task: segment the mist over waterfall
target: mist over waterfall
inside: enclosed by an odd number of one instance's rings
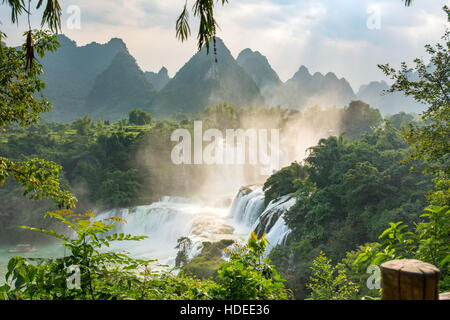
[[[264,193],[261,186],[250,186],[241,188],[229,207],[217,205],[212,206],[200,199],[172,197],[164,197],[159,201],[148,205],[131,208],[114,209],[100,213],[93,219],[100,220],[115,217],[123,219],[125,223],[118,223],[111,232],[147,236],[147,239],[140,241],[122,241],[113,243],[110,249],[117,251],[124,251],[137,258],[148,259],[157,259],[157,263],[165,265],[174,266],[177,252],[177,240],[182,237],[189,237],[193,244],[189,254],[191,258],[201,252],[203,242],[214,242],[226,239],[230,239],[244,244],[251,232],[255,231],[260,236],[265,233],[269,242],[268,251],[275,246],[284,242],[290,231],[284,221],[283,214],[295,201],[286,196],[280,198],[273,201],[265,208],[264,203]]]

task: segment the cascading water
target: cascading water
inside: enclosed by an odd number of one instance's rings
[[[100,220],[115,217],[123,219],[127,223],[118,223],[111,232],[147,236],[147,239],[140,241],[123,241],[113,242],[109,249],[117,251],[125,251],[135,258],[148,259],[156,259],[159,264],[174,266],[177,252],[177,240],[183,237],[189,237],[193,244],[189,254],[190,259],[201,252],[203,241],[214,242],[224,239],[230,239],[240,243],[245,242],[251,232],[255,231],[260,236],[265,233],[269,243],[268,252],[277,245],[284,243],[290,231],[283,218],[284,214],[295,202],[295,198],[284,196],[269,203],[267,207],[264,206],[264,193],[261,186],[251,186],[241,188],[229,208],[222,206],[211,206],[199,200],[182,198],[166,197],[150,205],[140,206],[129,209],[115,209],[103,212],[97,215],[93,220]]]
[[[235,222],[248,233],[254,231],[259,237],[265,234],[269,243],[267,253],[278,244],[284,244],[290,231],[284,219],[284,213],[290,209],[295,203],[295,198],[289,195],[283,196],[272,201],[264,209],[264,193],[261,187],[252,186],[241,188],[238,194],[234,200],[231,209],[231,214]]]
[[[265,210],[260,216],[254,227],[254,229],[258,236],[265,234],[269,243],[267,249],[269,253],[271,249],[280,244],[285,244],[288,236],[291,231],[287,225],[284,218],[284,214],[294,205],[296,201],[295,197],[291,197],[291,195],[286,195],[274,200],[270,202]]]
[[[129,234],[138,236],[143,235],[149,237],[141,241],[119,241],[113,243],[110,249],[129,252],[131,256],[144,259],[157,259],[159,263],[173,266],[177,251],[176,247],[178,238],[188,237],[192,240],[193,246],[189,255],[193,256],[201,250],[201,244],[205,241],[215,242],[224,239],[240,240],[243,235],[236,234],[228,214],[228,208],[208,206],[198,201],[180,198],[165,197],[160,201],[144,206],[140,206],[130,209],[114,209],[99,214],[93,219],[100,220],[115,217],[123,219],[127,223],[118,223],[111,232]]]
[[[251,228],[258,219],[264,209],[264,193],[261,186],[251,186],[249,187],[244,187],[240,189],[231,206],[230,214],[233,218],[235,224],[244,228]]]

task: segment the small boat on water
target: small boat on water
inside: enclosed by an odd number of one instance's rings
[[[32,245],[28,244],[20,244],[16,245],[15,249],[10,249],[6,251],[9,253],[28,253],[37,251],[37,249],[33,248]]]

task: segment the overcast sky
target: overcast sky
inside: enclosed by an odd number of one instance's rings
[[[413,7],[405,7],[402,0],[231,0],[227,6],[217,6],[217,19],[222,30],[218,33],[235,57],[244,49],[248,47],[265,55],[282,80],[288,80],[303,64],[312,72],[334,72],[339,77],[345,77],[356,91],[361,84],[376,80],[385,79],[376,64],[389,62],[396,67],[401,61],[409,62],[416,57],[426,57],[423,46],[440,40],[446,25],[446,18],[440,7],[450,2],[446,0],[415,0]],[[182,43],[175,39],[175,21],[186,0],[62,0],[63,15],[63,32],[81,46],[93,41],[104,43],[113,37],[121,37],[144,71],[157,71],[163,66],[167,67],[171,76],[196,52],[196,23],[191,14],[193,35],[188,42]],[[0,5],[0,29],[8,34],[8,44],[18,44],[26,25],[22,22],[17,26],[10,25],[8,8]],[[81,29],[69,29],[67,23],[72,15],[67,13],[69,6],[77,6],[81,13]],[[36,28],[39,24],[36,16],[32,21]],[[195,0],[188,0],[188,4],[192,4]]]

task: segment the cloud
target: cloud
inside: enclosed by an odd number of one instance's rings
[[[396,66],[402,61],[410,61],[414,58],[424,56],[423,45],[438,42],[445,28],[446,20],[441,7],[450,1],[430,0],[415,1],[412,7],[405,7],[402,0],[231,0],[223,7],[217,3],[217,18],[221,28],[218,34],[225,42],[235,56],[243,49],[249,47],[265,55],[283,80],[290,78],[301,65],[306,65],[311,71],[332,72],[349,80],[355,90],[362,84],[374,80],[380,80],[385,78],[375,65],[388,62]],[[82,30],[62,30],[80,45],[94,41],[103,43],[114,37],[122,38],[143,69],[156,71],[164,64],[172,76],[196,51],[196,34],[198,26],[191,15],[193,36],[184,44],[175,39],[175,21],[185,2],[181,0],[71,0],[62,2],[64,12],[70,4],[81,8]],[[21,29],[7,23],[9,15],[0,4],[0,19],[4,24],[0,28],[9,34],[9,42],[19,44],[25,25],[21,22]],[[374,12],[380,28],[368,28],[368,19],[374,18]],[[40,25],[36,16],[32,21],[35,26]],[[194,0],[188,0],[188,5],[192,6]],[[63,20],[69,16],[65,13]]]

